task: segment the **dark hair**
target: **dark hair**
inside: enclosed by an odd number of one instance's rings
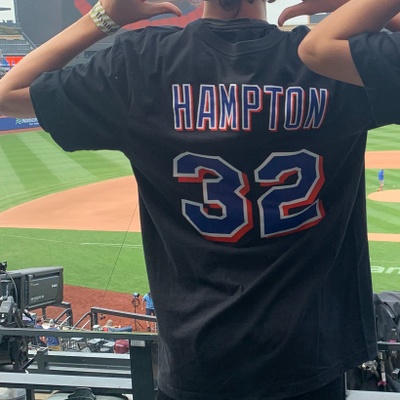
[[[219,4],[223,10],[227,11],[231,11],[232,10],[237,9],[237,13],[240,10],[241,0],[218,0]],[[250,4],[254,3],[254,0],[247,0]]]

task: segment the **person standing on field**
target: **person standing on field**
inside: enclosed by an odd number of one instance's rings
[[[380,170],[379,170],[378,174],[378,178],[379,186],[377,191],[382,191],[384,187],[384,170],[382,169]]]
[[[145,311],[146,315],[150,315],[155,316],[155,312],[153,300],[151,294],[151,293],[149,290],[143,297],[142,301],[143,301],[142,305],[145,304]],[[151,332],[151,326],[149,321],[146,321],[147,325],[147,331]]]

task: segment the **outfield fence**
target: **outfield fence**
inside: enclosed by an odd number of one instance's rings
[[[28,129],[36,129],[40,127],[37,118],[12,118],[1,116],[0,117],[0,133],[3,131],[8,131]]]

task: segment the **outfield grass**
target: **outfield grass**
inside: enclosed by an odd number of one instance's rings
[[[131,174],[130,165],[122,153],[109,151],[81,151],[70,153],[62,151],[48,135],[43,130],[25,133],[0,135],[0,193],[1,197],[0,212],[11,207],[42,196],[75,187]]]
[[[148,290],[140,233],[52,230],[0,228],[0,260],[8,260],[9,270],[27,267],[60,265],[64,267],[65,283],[128,293],[136,291],[143,293]],[[48,194],[108,179],[130,175],[131,171],[129,164],[121,153],[108,151],[66,153],[60,150],[47,134],[41,131],[36,131],[9,135],[0,135],[0,211]],[[370,251],[375,291],[390,290],[400,290],[400,243],[370,242]],[[384,203],[367,200],[368,220],[368,232],[381,233],[400,233],[400,203]],[[367,151],[400,150],[400,126],[389,126],[369,132]],[[400,170],[388,169],[385,173],[385,189],[400,189]],[[366,193],[374,192],[378,186],[376,169],[366,170]]]
[[[1,252],[0,256],[2,260],[8,260],[9,270],[28,267],[47,266],[63,266],[65,283],[72,285],[83,286],[127,293],[137,292],[144,293],[149,289],[145,270],[141,235],[137,233],[83,231],[1,228],[0,232]]]
[[[379,292],[385,290],[395,290],[400,291],[400,243],[388,242],[376,242],[370,241],[370,254],[373,276],[374,291]],[[368,232],[377,233],[395,233],[400,234],[400,203],[388,203],[378,202],[367,199]],[[400,127],[396,125],[391,125],[371,131],[368,136],[367,151],[400,150]],[[385,169],[385,190],[393,190],[400,189],[400,169]],[[370,169],[366,171],[366,193],[375,192],[378,186],[377,174],[379,169]]]

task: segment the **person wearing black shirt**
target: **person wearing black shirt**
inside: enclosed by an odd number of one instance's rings
[[[72,57],[119,27],[164,12],[181,13],[170,3],[153,4],[136,0],[101,0],[89,14],[21,60],[0,82],[0,113],[17,116],[37,116],[43,129],[66,151],[107,149],[122,151],[129,160],[138,184],[143,244],[151,292],[157,314],[159,349],[158,385],[160,398],[179,400],[322,400],[345,400],[343,372],[377,356],[365,206],[364,156],[367,130],[377,126],[364,89],[320,76],[307,69],[297,55],[298,46],[310,30],[302,25],[287,33],[266,22],[266,5],[264,0],[205,0],[202,18],[182,28],[174,26],[150,27],[118,34],[112,47],[99,52],[87,63],[71,68],[63,68]]]

